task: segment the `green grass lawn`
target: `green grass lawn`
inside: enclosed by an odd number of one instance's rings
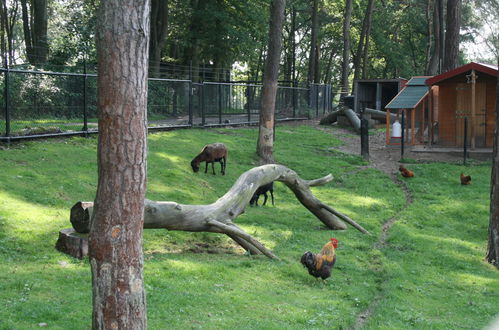
[[[336,179],[325,186],[311,188],[320,199],[354,219],[374,235],[367,236],[350,227],[346,232],[329,231],[303,207],[283,184],[277,183],[275,188],[276,206],[249,208],[236,219],[236,223],[275,252],[282,260],[276,261],[260,256],[248,256],[227,237],[215,234],[149,230],[144,231],[145,278],[149,329],[345,329],[353,326],[359,313],[363,312],[374,299],[378,302],[365,326],[369,329],[481,329],[499,312],[499,272],[484,261],[488,223],[490,164],[478,163],[465,168],[456,164],[410,164],[417,177],[407,181],[414,202],[406,208],[404,191],[378,170],[364,168],[365,162],[359,157],[329,151],[340,142],[328,134],[306,126],[277,126],[275,160],[295,170],[303,179],[313,179],[332,173]],[[93,201],[96,188],[96,141],[94,137],[39,141],[17,144],[0,152],[0,329],[32,329],[45,322],[52,329],[87,329],[91,327],[91,274],[88,260],[76,260],[53,249],[60,229],[70,227],[69,209],[77,201]],[[256,128],[180,130],[149,135],[148,178],[147,198],[190,204],[208,204],[222,196],[242,173],[255,165]],[[338,261],[331,277],[325,284],[312,278],[298,261],[306,250],[318,252],[325,242],[333,236],[339,239]],[[190,161],[208,142],[223,142],[230,148],[226,176],[191,172]],[[386,247],[376,248],[383,223],[395,216],[397,220],[391,229]],[[462,171],[473,176],[473,185],[459,185],[459,175]]]

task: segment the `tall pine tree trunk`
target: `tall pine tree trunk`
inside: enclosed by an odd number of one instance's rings
[[[427,64],[426,75],[435,75],[439,73],[439,69],[441,60],[440,56],[441,52],[441,45],[442,43],[440,29],[441,28],[439,12],[439,3],[444,0],[428,0],[427,12],[428,30],[428,41],[427,60]]]
[[[257,153],[262,163],[273,163],[273,135],[275,106],[276,100],[278,76],[282,38],[281,34],[284,17],[285,0],[273,0],[271,4],[271,8],[269,30],[269,39],[267,56],[263,80],[262,101],[259,124],[259,133],[257,145]]]
[[[144,289],[142,239],[145,191],[146,187],[146,141],[147,127],[146,120],[149,31],[149,16],[150,4],[149,0],[102,0],[98,18],[96,41],[98,53],[98,106],[99,118],[98,157],[98,184],[94,211],[89,240],[89,251],[92,274],[93,298],[93,329],[147,329],[145,290]]]
[[[318,66],[316,53],[317,49],[318,31],[318,8],[319,0],[313,0],[312,4],[311,33],[310,55],[309,56],[308,78],[308,82],[312,83],[317,81],[315,81],[316,66]]]
[[[365,48],[365,40],[370,29],[372,13],[374,6],[374,0],[369,0],[366,9],[366,13],[364,17],[361,34],[359,40],[358,46],[357,47],[357,51],[354,57],[354,80],[360,79],[361,75],[361,64],[364,57],[364,52],[368,52]],[[352,95],[354,92],[354,85],[352,88]]]
[[[497,268],[499,269],[499,78],[497,79],[496,96],[496,111],[495,115],[496,117],[494,135],[493,158],[493,164],[491,178],[490,212],[490,220],[488,232],[488,244],[486,260]],[[499,57],[498,59],[498,67],[499,65]]]
[[[343,57],[342,62],[341,85],[341,95],[342,97],[347,95],[349,90],[349,79],[348,81],[350,70],[350,26],[352,11],[352,0],[345,0],[345,9],[343,27]]]
[[[445,52],[443,70],[444,72],[449,71],[455,69],[458,65],[458,59],[460,39],[461,11],[461,4],[462,0],[447,0],[446,24],[445,41]]]
[[[161,52],[166,42],[168,27],[168,0],[151,0],[151,14],[150,23],[151,25],[150,32],[151,30],[150,39],[149,58],[150,62],[149,64],[151,76],[159,78],[160,74]]]
[[[27,55],[29,63],[34,65],[44,63],[46,62],[48,55],[48,42],[47,33],[48,19],[47,0],[21,0],[22,12],[23,28]]]

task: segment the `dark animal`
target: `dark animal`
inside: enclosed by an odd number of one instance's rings
[[[196,156],[191,162],[191,166],[194,172],[198,172],[200,167],[200,162],[206,162],[205,173],[207,173],[208,164],[211,163],[212,167],[213,174],[215,175],[214,162],[220,162],[221,166],[221,174],[225,175],[226,164],[228,151],[227,147],[222,143],[214,143],[206,145],[202,150],[201,153]]]
[[[462,172],[460,175],[461,184],[463,185],[467,185],[471,184],[471,176],[465,176]]]
[[[324,280],[331,276],[331,271],[336,261],[336,250],[338,246],[338,240],[335,238],[331,238],[329,242],[325,244],[321,251],[317,254],[307,251],[301,258],[301,262],[308,270],[309,274],[317,278],[321,278]]]
[[[258,200],[260,195],[264,195],[264,200],[263,205],[265,205],[268,199],[267,192],[270,192],[272,203],[272,205],[274,205],[273,186],[273,182],[270,183],[265,185],[260,186],[255,192],[250,201],[250,205],[253,206],[254,203],[257,207],[258,205]]]

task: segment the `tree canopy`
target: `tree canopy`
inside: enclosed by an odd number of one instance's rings
[[[361,78],[391,78],[427,74],[433,54],[441,51],[437,44],[445,46],[445,41],[437,39],[438,25],[446,27],[447,12],[456,4],[461,4],[459,43],[482,42],[488,51],[470,58],[465,47],[458,48],[457,65],[470,60],[494,63],[498,48],[493,31],[497,28],[497,21],[489,18],[497,7],[494,1],[405,0],[399,1],[352,0],[349,30],[348,56],[344,55],[345,43],[343,30],[346,1],[342,0],[289,0],[286,4],[282,35],[283,39],[278,80],[291,84],[291,81],[328,83],[341,89],[343,57],[349,59],[349,78],[350,85],[354,76]],[[149,75],[171,78],[226,81],[231,80],[262,81],[264,67],[263,63],[267,49],[270,0],[243,1],[239,0],[152,1],[151,14],[151,58],[156,64],[151,66]],[[63,67],[96,63],[94,35],[98,0],[54,0],[48,1],[2,0],[0,8],[2,57],[11,66],[25,65]],[[437,20],[439,5],[443,8],[441,21]]]

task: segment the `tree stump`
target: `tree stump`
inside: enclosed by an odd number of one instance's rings
[[[73,228],[68,228],[60,231],[58,239],[55,246],[58,251],[79,259],[82,259],[88,255],[88,235],[86,234],[77,233]]]

